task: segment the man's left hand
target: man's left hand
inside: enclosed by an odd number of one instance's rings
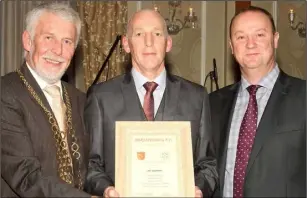
[[[202,198],[203,196],[202,191],[198,188],[200,187],[195,186],[195,198]]]

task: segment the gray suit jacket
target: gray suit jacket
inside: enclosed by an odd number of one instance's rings
[[[12,72],[1,78],[1,174],[1,195],[4,197],[61,197],[65,196],[70,197],[90,197],[90,195],[73,187],[65,183],[58,177],[56,155],[55,141],[48,118],[42,109],[32,96],[23,83],[16,72]],[[83,114],[85,98],[85,95],[69,84],[62,82],[62,86],[66,87],[71,100],[72,110],[72,122],[79,142],[82,162],[81,166],[82,178],[84,181],[88,156],[88,137],[84,130]],[[45,106],[52,112],[51,108],[41,89],[24,63],[20,70],[24,75],[26,79],[42,100]],[[71,141],[69,137],[68,141]]]
[[[275,84],[258,127],[246,172],[244,188],[244,197],[306,197],[306,86],[305,81],[289,76],[281,71],[279,76]],[[227,152],[227,147],[231,122],[240,83],[236,83],[214,92],[209,95],[210,99],[212,117],[214,140],[217,146],[218,163],[220,179],[220,185],[219,190],[215,195],[221,198],[223,191]]]
[[[117,77],[104,83],[96,85],[89,91],[85,111],[85,120],[86,128],[91,137],[91,144],[89,166],[85,186],[86,191],[95,195],[102,195],[107,186],[114,186],[115,166],[115,121],[145,121],[146,119],[135,88],[134,81],[130,73]],[[217,179],[216,162],[214,150],[211,137],[210,115],[208,95],[205,89],[201,86],[176,76],[168,75],[165,92],[160,106],[154,120],[163,121],[191,121],[192,140],[195,175],[195,183],[202,191],[205,196],[210,196],[216,187]]]

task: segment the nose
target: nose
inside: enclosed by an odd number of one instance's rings
[[[153,37],[151,33],[146,33],[145,36],[145,43],[146,47],[151,47],[153,44]]]
[[[248,37],[247,40],[246,47],[248,48],[252,48],[256,47],[256,45],[255,38],[251,37]]]
[[[53,44],[52,48],[52,52],[57,55],[61,55],[62,54],[62,50],[63,46],[61,41],[56,40]]]

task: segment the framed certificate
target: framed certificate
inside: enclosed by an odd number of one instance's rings
[[[190,122],[183,121],[178,122],[172,121],[163,121],[159,122],[141,121],[137,122],[133,121],[122,121],[116,122],[115,169],[115,187],[121,197],[195,197],[195,191],[193,163],[191,135],[191,131]]]

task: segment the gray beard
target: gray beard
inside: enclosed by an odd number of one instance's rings
[[[40,69],[38,69],[43,67],[37,67],[34,63],[31,57],[32,57],[32,54],[34,50],[32,50],[31,52],[30,50],[29,56],[28,58],[30,63],[32,66],[31,68],[46,82],[50,84],[53,84],[61,80],[62,77],[65,73],[67,69],[66,69],[62,71],[56,75],[49,75],[51,74],[47,72]]]

